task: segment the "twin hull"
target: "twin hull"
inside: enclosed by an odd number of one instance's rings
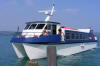
[[[34,44],[20,43],[22,44],[18,43],[12,43],[14,49],[18,57],[19,58],[28,57],[30,60],[35,59],[43,58],[47,57],[47,47],[50,46],[56,46],[57,52],[57,56],[66,56],[74,54],[79,53],[83,51],[89,50],[97,47],[96,44],[97,46],[96,42],[89,42],[87,43],[80,43],[66,44],[62,44],[50,45],[38,44]]]

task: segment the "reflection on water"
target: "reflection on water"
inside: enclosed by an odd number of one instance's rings
[[[85,52],[73,55],[64,57],[59,57],[58,59],[58,63],[57,61],[58,66],[83,66],[87,65],[88,66],[88,65],[91,66],[91,64],[90,63],[95,60],[93,59],[94,55],[96,52],[93,50],[94,51],[90,51],[86,52],[88,51]],[[91,58],[92,58],[92,59],[91,60]]]
[[[24,58],[22,59],[18,59],[15,64],[14,66],[25,66],[27,61],[30,60],[28,58]]]
[[[29,59],[28,58],[24,58],[22,59],[18,59],[16,62],[14,66],[25,66],[28,60],[29,62]],[[47,59],[46,58],[42,59],[34,60],[38,62],[39,66],[47,66]]]

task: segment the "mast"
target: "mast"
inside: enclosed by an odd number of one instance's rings
[[[53,14],[55,10],[54,11],[55,5],[54,3],[53,6],[50,12],[51,13],[47,13],[49,12],[48,10],[46,14],[46,11],[45,13],[47,16],[45,20],[46,22],[50,20],[50,18]]]
[[[39,11],[41,13],[42,12],[48,17],[45,18],[45,22],[48,22],[49,21],[51,16],[52,16],[55,11],[55,7],[54,0],[53,1],[52,9],[51,10],[47,10]]]

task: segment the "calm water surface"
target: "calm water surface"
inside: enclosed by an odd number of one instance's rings
[[[98,42],[98,48],[94,49],[92,49],[92,50],[77,54],[65,57],[57,57],[57,65],[60,66],[100,66],[100,39]],[[10,42],[10,40],[12,36],[13,35],[10,34],[6,35],[0,35],[0,66],[25,66],[25,65],[28,60],[28,58],[20,59],[18,59],[14,51]],[[47,66],[47,59],[45,58],[43,59],[38,59],[39,65],[40,66]]]

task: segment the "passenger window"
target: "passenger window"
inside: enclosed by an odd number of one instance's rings
[[[82,39],[82,34],[80,34],[80,39]]]
[[[72,33],[72,39],[75,39],[75,35],[76,34]]]
[[[89,39],[88,34],[86,34],[85,37],[85,39]]]
[[[83,34],[83,39],[85,39],[85,34]]]
[[[79,39],[79,35],[77,33],[76,35],[76,39]]]
[[[70,33],[66,33],[66,39],[70,39]]]

